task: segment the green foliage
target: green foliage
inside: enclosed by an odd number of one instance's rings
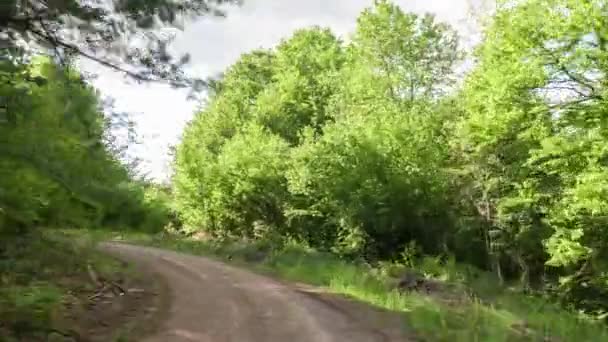
[[[119,159],[120,147],[113,144],[109,119],[102,114],[96,91],[83,84],[76,71],[53,64],[48,58],[36,57],[28,64],[14,64],[0,60],[0,95],[2,109],[0,113],[0,335],[2,339],[13,336],[18,340],[45,339],[55,326],[58,312],[64,310],[63,302],[67,291],[75,290],[69,279],[78,284],[86,284],[89,280],[73,279],[85,275],[88,262],[97,266],[98,257],[89,245],[85,247],[63,241],[54,230],[50,237],[41,234],[43,227],[91,227],[108,226],[144,229],[155,231],[162,229],[169,220],[168,195],[163,199],[152,191],[153,187],[134,179],[131,172]]]
[[[435,96],[441,93],[450,82],[454,65],[460,57],[457,34],[446,24],[437,22],[431,14],[420,16],[402,11],[399,7],[389,1],[382,0],[376,2],[374,7],[364,10],[357,21],[357,27],[352,48],[353,64],[358,64],[366,69],[368,74],[386,91],[381,95],[387,95],[394,100],[399,99],[409,102],[422,97]]]
[[[317,237],[321,242],[332,244],[339,238],[336,234],[342,230],[362,230],[371,253],[393,253],[410,240],[416,239],[432,250],[435,240],[441,233],[440,227],[434,226],[441,218],[434,215],[442,206],[445,183],[440,171],[441,148],[424,133],[418,135],[420,126],[413,126],[403,119],[403,115],[424,116],[424,113],[410,113],[390,112],[386,114],[377,113],[373,116],[358,116],[326,126],[322,137],[297,149],[294,153],[293,167],[288,174],[291,192],[295,197],[291,218],[296,221],[304,221],[302,230],[311,230],[306,234]],[[324,217],[323,225],[315,226],[315,216]],[[322,226],[330,235],[318,235]],[[312,216],[313,220],[307,221],[305,216]]]
[[[606,89],[600,78],[606,73],[606,32],[605,4],[600,1],[587,2],[530,0],[502,4],[488,29],[484,43],[477,49],[478,67],[468,78],[463,93],[463,107],[466,111],[455,140],[462,167],[469,176],[466,183],[481,214],[488,223],[489,247],[497,257],[519,268],[524,283],[530,275],[568,276],[561,281],[563,294],[575,292],[585,297],[595,297],[594,304],[587,303],[586,307],[594,311],[605,310],[606,286],[601,280],[605,271],[606,240],[604,232],[607,198],[606,187],[606,136],[605,127]],[[587,290],[577,291],[583,283]]]
[[[251,237],[254,223],[272,230],[345,255],[354,256],[362,251],[389,256],[411,239],[425,239],[425,246],[432,250],[431,235],[445,230],[446,214],[436,215],[444,201],[446,182],[440,171],[446,148],[437,142],[444,139],[438,115],[429,109],[437,105],[432,89],[439,87],[439,73],[445,74],[441,81],[447,81],[450,66],[457,60],[456,44],[450,45],[455,36],[445,25],[435,23],[431,17],[418,18],[384,2],[362,14],[357,39],[346,48],[327,30],[316,27],[298,31],[271,52],[257,52],[245,55],[226,73],[207,107],[189,126],[177,153],[174,182],[180,216],[191,229],[201,229]],[[415,78],[417,104],[405,109],[402,98],[383,98],[381,86],[375,98],[367,98],[364,86],[399,82],[406,78]],[[406,31],[412,34],[404,38],[429,58],[421,70],[432,70],[433,77],[422,79],[407,72],[416,58],[411,51],[395,47],[398,34]],[[387,74],[375,74],[378,62],[391,59],[390,67],[402,74],[396,79]],[[395,48],[381,51],[382,55],[367,56],[363,53],[377,50],[375,42],[385,39]],[[383,33],[372,22],[398,26],[393,31]]]
[[[251,126],[248,130],[238,134],[223,146],[219,155],[214,163],[208,163],[199,169],[201,176],[199,180],[205,187],[197,190],[205,198],[204,209],[197,218],[201,221],[185,220],[186,224],[199,224],[220,235],[226,233],[253,237],[254,223],[281,227],[282,217],[282,203],[286,195],[286,187],[283,172],[287,155],[287,145],[282,139],[264,131],[261,127]]]
[[[35,332],[43,332],[50,326],[52,326],[52,314],[58,308],[61,303],[61,292],[56,288],[46,284],[33,285],[29,286],[15,287],[4,287],[0,292],[0,315],[6,328],[17,337],[32,335]]]
[[[3,74],[7,81],[0,86],[0,95],[6,102],[4,114],[7,120],[0,123],[0,221],[0,235],[12,235],[37,226],[97,226],[108,224],[137,227],[141,224],[152,224],[151,229],[161,229],[168,219],[168,211],[154,199],[146,199],[144,195],[144,184],[133,182],[130,171],[118,160],[110,135],[108,119],[100,112],[98,99],[94,90],[81,84],[77,74],[54,65],[44,58],[37,58],[29,65],[11,69]],[[147,222],[147,215],[157,215],[153,222]],[[44,80],[33,83],[32,78]]]
[[[174,178],[176,209],[190,231],[200,230],[223,236],[294,241],[324,251],[330,251],[344,258],[414,263],[419,254],[430,254],[426,267],[434,269],[432,260],[465,261],[497,275],[501,285],[517,282],[521,290],[549,292],[574,307],[601,317],[608,309],[607,263],[608,171],[607,91],[605,77],[608,72],[606,4],[602,1],[546,0],[499,1],[494,15],[486,23],[482,42],[473,50],[474,67],[461,84],[455,84],[453,71],[462,58],[456,33],[448,25],[436,22],[432,16],[406,13],[389,1],[378,1],[360,14],[352,41],[343,44],[327,30],[316,27],[298,31],[271,51],[258,51],[244,55],[216,84],[208,104],[188,127],[176,157]],[[482,308],[470,314],[486,317]],[[420,247],[414,254],[409,247]]]
[[[339,63],[335,57],[340,55],[341,49],[338,41],[326,30],[312,29],[299,32],[291,39],[282,43],[276,52],[258,51],[245,55],[226,72],[208,106],[189,126],[185,132],[183,142],[178,148],[175,169],[174,185],[176,189],[177,207],[186,226],[189,230],[204,227],[221,235],[225,232],[244,234],[250,236],[253,232],[253,223],[269,226],[283,227],[283,208],[287,195],[284,171],[289,157],[288,144],[296,142],[306,128],[318,128],[326,119],[325,114],[319,113],[319,109],[324,108],[332,92],[332,78]]]
[[[283,42],[277,47],[276,58],[273,64],[273,81],[256,100],[255,120],[274,133],[278,134],[292,144],[297,144],[305,127],[312,127],[316,133],[320,133],[324,124],[328,119],[327,106],[330,99],[336,90],[338,72],[343,63],[344,57],[341,44],[328,29],[312,28],[298,31],[288,40]]]
[[[0,339],[4,341],[45,340],[51,331],[62,328],[60,316],[65,309],[66,298],[74,305],[74,300],[87,286],[93,288],[95,284],[89,284],[87,266],[92,265],[101,277],[116,271],[118,262],[94,250],[92,245],[86,241],[69,240],[57,231],[37,231],[29,232],[4,241],[0,250]]]

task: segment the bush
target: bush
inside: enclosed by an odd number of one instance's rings
[[[357,237],[363,237],[364,243],[358,243],[359,253],[369,253],[368,257],[373,259],[375,254],[384,258],[397,256],[397,251],[410,241],[417,240],[427,252],[436,252],[437,242],[449,226],[438,226],[438,218],[447,223],[446,211],[440,209],[445,203],[445,182],[441,170],[441,149],[427,140],[433,137],[418,134],[417,128],[409,125],[402,115],[421,116],[425,114],[413,112],[409,113],[389,112],[377,113],[373,117],[355,116],[325,127],[324,135],[318,139],[312,139],[294,151],[294,162],[288,173],[289,189],[294,198],[291,211],[291,218],[299,235],[314,245],[325,248],[338,244],[347,235],[354,244]],[[317,224],[322,217],[322,225]]]

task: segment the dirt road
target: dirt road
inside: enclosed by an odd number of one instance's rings
[[[362,342],[409,341],[403,329],[404,323],[401,317],[321,292],[312,288],[287,284],[209,259],[151,248],[109,243],[101,246],[107,251],[127,261],[142,265],[163,277],[169,286],[170,303],[165,321],[158,327],[153,335],[143,338],[143,342],[178,342],[185,341],[218,342]]]

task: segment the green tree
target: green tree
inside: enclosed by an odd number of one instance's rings
[[[225,143],[235,136],[251,118],[252,108],[258,95],[271,81],[273,73],[272,68],[273,54],[267,51],[258,51],[245,55],[226,72],[224,76],[215,86],[215,92],[211,98],[207,107],[193,119],[184,132],[182,142],[177,148],[174,165],[173,184],[175,188],[176,204],[181,218],[189,229],[198,229],[203,228],[207,221],[204,217],[205,207],[205,197],[212,185],[205,183],[206,173],[216,161]]]
[[[177,153],[174,182],[181,216],[192,228],[236,232],[250,237],[253,223],[258,221],[268,227],[316,246],[351,254],[359,251],[382,252],[384,257],[395,256],[410,240],[420,240],[428,251],[437,251],[443,246],[448,216],[441,207],[446,205],[447,180],[443,171],[447,150],[443,120],[447,116],[439,100],[440,91],[449,85],[453,66],[459,59],[456,34],[448,26],[436,23],[432,17],[407,14],[388,2],[379,2],[375,7],[362,13],[354,41],[346,49],[330,31],[316,27],[298,31],[290,38],[281,42],[273,52],[244,55],[216,85],[215,92],[207,106],[190,124]],[[249,170],[263,159],[268,160],[273,169],[258,165],[269,177],[264,180]],[[246,152],[237,154],[233,146],[238,146]],[[434,234],[443,236],[437,244]],[[262,153],[260,146],[270,149]],[[267,189],[264,196],[259,189]]]
[[[341,44],[329,30],[316,27],[295,32],[293,36],[279,45],[276,50],[276,59],[273,64],[273,81],[256,100],[255,120],[272,131],[280,135],[292,144],[298,144],[303,127],[311,127],[320,134],[324,123],[328,120],[327,107],[329,102],[337,87],[337,79],[338,73],[343,63],[344,57]]]
[[[458,38],[456,32],[447,25],[436,21],[433,16],[429,14],[422,16],[405,12],[398,6],[388,1],[377,1],[374,6],[363,11],[357,20],[357,27],[352,43],[349,47],[346,71],[343,75],[344,79],[344,86],[340,95],[343,100],[340,106],[357,105],[381,105],[384,101],[399,102],[405,111],[416,101],[423,99],[436,99],[449,88],[453,80],[453,69],[461,56],[458,46]]]
[[[559,273],[579,276],[578,282],[601,283],[604,266],[597,259],[605,250],[602,230],[606,195],[602,186],[605,172],[605,124],[605,87],[602,76],[606,73],[606,34],[605,4],[601,1],[584,2],[531,0],[503,3],[487,30],[484,42],[477,51],[478,65],[467,81],[463,94],[463,103],[466,113],[457,135],[457,152],[470,181],[466,187],[473,189],[473,199],[488,224],[489,248],[493,249],[498,270],[500,257],[520,266],[523,284],[527,283],[530,272],[540,274],[544,272],[543,262],[555,267],[563,267]]]
[[[192,229],[201,228],[216,231],[240,232],[251,236],[251,225],[254,221],[267,226],[284,228],[282,208],[288,197],[286,192],[284,175],[260,166],[270,178],[263,180],[253,172],[245,171],[255,163],[264,160],[252,155],[249,161],[246,153],[254,153],[280,165],[282,170],[289,156],[282,143],[297,144],[304,129],[311,128],[319,134],[323,123],[327,120],[325,108],[335,89],[334,79],[341,64],[342,52],[339,41],[327,30],[313,28],[296,32],[293,37],[282,42],[275,51],[257,51],[242,56],[214,86],[215,90],[207,106],[189,125],[177,150],[174,181],[179,212],[185,223]],[[253,193],[234,196],[234,192],[246,191],[227,187],[229,183],[238,181],[246,185]],[[224,167],[235,168],[243,172],[242,179],[237,180],[234,175],[220,176]],[[234,147],[235,143],[247,152],[238,154]],[[251,150],[267,146],[271,151]],[[268,190],[266,196],[258,187]]]
[[[0,182],[0,231],[17,233],[37,225],[99,226],[113,212],[127,209],[118,206],[122,199],[129,198],[133,208],[139,204],[134,191],[124,190],[131,182],[131,174],[121,163],[108,144],[108,121],[101,112],[96,92],[79,82],[79,75],[57,66],[45,58],[37,58],[28,65],[7,66],[2,76],[8,81],[0,86],[0,94],[5,101],[0,124],[0,163],[2,167],[2,178]]]
[[[404,114],[395,106],[393,110],[368,116],[358,116],[336,122],[325,127],[323,136],[315,140],[311,139],[295,151],[293,164],[288,175],[290,191],[294,198],[288,215],[294,227],[304,239],[317,246],[348,254],[368,253],[367,257],[395,257],[408,242],[416,240],[424,246],[427,252],[439,252],[446,223],[441,215],[445,202],[446,183],[440,167],[442,159],[441,146],[435,145],[432,135],[425,131],[428,127],[415,126],[402,119]],[[427,113],[413,112],[409,115],[423,115]]]

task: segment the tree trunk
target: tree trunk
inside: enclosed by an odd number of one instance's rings
[[[499,283],[500,286],[504,286],[504,278],[502,272],[500,261],[500,256],[498,253],[492,252],[493,265],[493,269],[497,276]]]
[[[522,272],[520,278],[520,285],[523,291],[527,292],[530,288],[530,268],[528,264],[526,262],[521,254],[522,253],[517,253],[516,258]]]
[[[492,271],[496,273],[500,286],[504,286],[504,279],[500,262],[500,252],[496,250],[495,246],[493,244],[492,238],[489,231],[493,226],[492,216],[491,209],[491,205],[486,192],[483,195],[483,216],[486,222],[485,234],[486,242],[486,247],[490,260],[491,267]]]

